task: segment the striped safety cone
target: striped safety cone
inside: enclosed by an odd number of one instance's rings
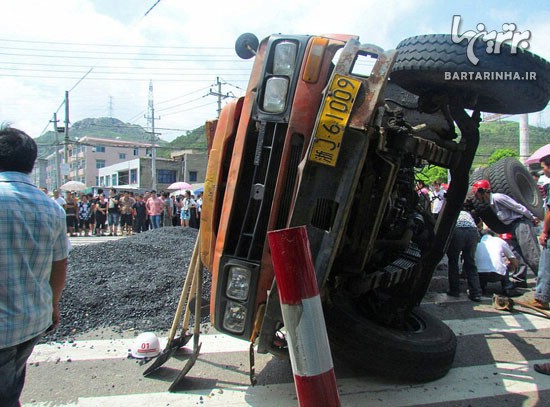
[[[322,307],[311,256],[306,226],[302,226],[269,232],[268,237],[277,285],[281,303],[282,314],[287,334],[286,335],[299,405],[305,407],[340,406],[340,402]]]

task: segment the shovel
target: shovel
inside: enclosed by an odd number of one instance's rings
[[[495,309],[500,310],[512,312],[514,311],[514,305],[518,305],[538,312],[542,314],[547,318],[550,318],[550,312],[540,309],[529,304],[524,302],[512,300],[511,298],[507,297],[500,296],[494,293],[493,298],[493,305]]]
[[[199,344],[201,315],[201,304],[199,300],[201,297],[203,272],[202,264],[199,262],[195,276],[196,288],[194,322],[194,353],[187,361],[185,365],[169,388],[169,392],[174,392],[181,382],[197,361],[200,351],[202,343]]]
[[[166,361],[170,359],[177,350],[187,344],[193,335],[186,333],[188,327],[190,311],[189,307],[186,308],[180,337],[175,338],[176,332],[183,309],[186,303],[188,304],[195,290],[195,277],[197,266],[200,262],[199,257],[199,242],[200,238],[198,234],[195,244],[191,260],[188,271],[180,297],[176,311],[169,334],[167,345],[160,355],[155,359],[154,363],[143,372],[143,376],[148,376],[162,366]]]

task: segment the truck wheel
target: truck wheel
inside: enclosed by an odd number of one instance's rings
[[[504,114],[515,114],[539,111],[545,108],[550,98],[550,63],[539,57],[518,47],[517,54],[511,54],[511,47],[507,44],[502,44],[500,54],[488,54],[486,50],[488,44],[478,39],[474,46],[474,54],[479,60],[477,65],[471,64],[466,54],[468,43],[464,40],[458,44],[453,42],[450,35],[435,34],[412,37],[401,41],[397,47],[398,54],[391,75],[391,80],[410,92],[420,96],[432,93],[439,94],[458,94],[463,96],[465,108]],[[522,78],[495,80],[490,76],[498,72],[507,72]],[[491,80],[480,80],[476,75],[489,78]],[[531,75],[526,80],[525,75]]]
[[[444,376],[451,369],[457,346],[455,334],[442,322],[419,308],[412,310],[407,328],[400,330],[382,326],[366,318],[357,311],[351,300],[342,297],[325,307],[325,317],[332,354],[336,361],[341,360],[354,369],[359,369],[365,373],[374,373],[394,379],[416,382],[432,381]]]
[[[515,158],[508,157],[498,161],[489,168],[489,179],[493,192],[503,193],[511,197],[523,205],[539,219],[544,219],[544,209],[541,194],[533,178],[524,166]]]
[[[489,180],[489,167],[485,167],[483,168],[477,168],[471,175],[469,181],[470,187],[476,182],[480,180]]]

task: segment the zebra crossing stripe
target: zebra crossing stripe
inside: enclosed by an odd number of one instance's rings
[[[85,340],[72,343],[54,343],[37,345],[27,363],[64,361],[68,359],[75,361],[106,359],[117,359],[126,358],[134,339],[118,339],[114,340]],[[497,316],[443,321],[454,331],[457,336],[484,335],[498,333],[539,330],[544,329],[550,329],[550,320],[527,314],[513,314]],[[249,348],[248,342],[221,334],[200,335],[203,343],[201,354],[232,352],[248,352]],[[163,350],[168,339],[159,338]]]
[[[544,404],[540,392],[550,390],[550,376],[542,375],[534,372],[532,365],[536,363],[542,363],[547,360],[538,360],[529,362],[501,363],[486,365],[454,368],[444,377],[428,384],[419,384],[409,385],[386,382],[366,377],[343,379],[337,380],[342,406],[350,406],[367,405],[371,407],[402,407],[424,405],[465,400],[471,400],[516,394],[525,397],[523,402],[533,405]],[[80,397],[76,403],[64,406],[93,407],[116,407],[139,406],[148,407],[172,405],[237,406],[296,407],[294,383],[253,386],[235,386],[227,388],[204,389],[177,393],[161,392],[98,397]],[[35,407],[36,403],[23,406]],[[468,389],[467,395],[464,389]]]
[[[27,363],[67,361],[69,359],[73,361],[98,360],[109,359],[122,359],[127,358],[134,339],[117,339],[113,340],[90,340],[76,341],[73,343],[59,343],[43,344],[35,346],[34,350]],[[248,352],[249,348],[248,342],[221,334],[211,334],[209,335],[201,335],[200,339],[203,344],[201,350],[201,354],[239,352]],[[167,338],[158,338],[162,349],[166,348]]]

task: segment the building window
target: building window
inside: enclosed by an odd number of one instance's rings
[[[95,152],[101,153],[99,152],[104,153],[105,151],[105,146],[99,145],[95,147]]]
[[[119,159],[126,159],[126,154],[124,153],[119,153]]]
[[[103,160],[97,159],[96,162],[96,168],[101,168],[105,167],[105,160]]]
[[[106,175],[108,176],[105,176],[105,186],[110,186],[111,184],[111,182],[110,175]]]
[[[117,180],[117,174],[112,174],[112,185],[114,186],[119,185],[118,181]]]
[[[98,186],[100,185],[99,176],[96,176],[95,179],[95,185]]]
[[[192,182],[197,182],[197,172],[195,171],[189,171],[189,181]]]
[[[99,176],[99,184],[97,185],[101,186],[105,186],[105,177],[101,176],[100,178]]]
[[[136,184],[138,183],[137,176],[137,169],[131,169],[130,172],[130,184]]]
[[[158,183],[170,184],[176,182],[176,171],[174,170],[159,169],[158,171],[157,169],[157,179]]]
[[[134,156],[138,156],[139,154],[139,148],[134,148],[133,153]]]
[[[122,171],[118,173],[118,177],[119,185],[125,185],[129,184],[129,171]]]

